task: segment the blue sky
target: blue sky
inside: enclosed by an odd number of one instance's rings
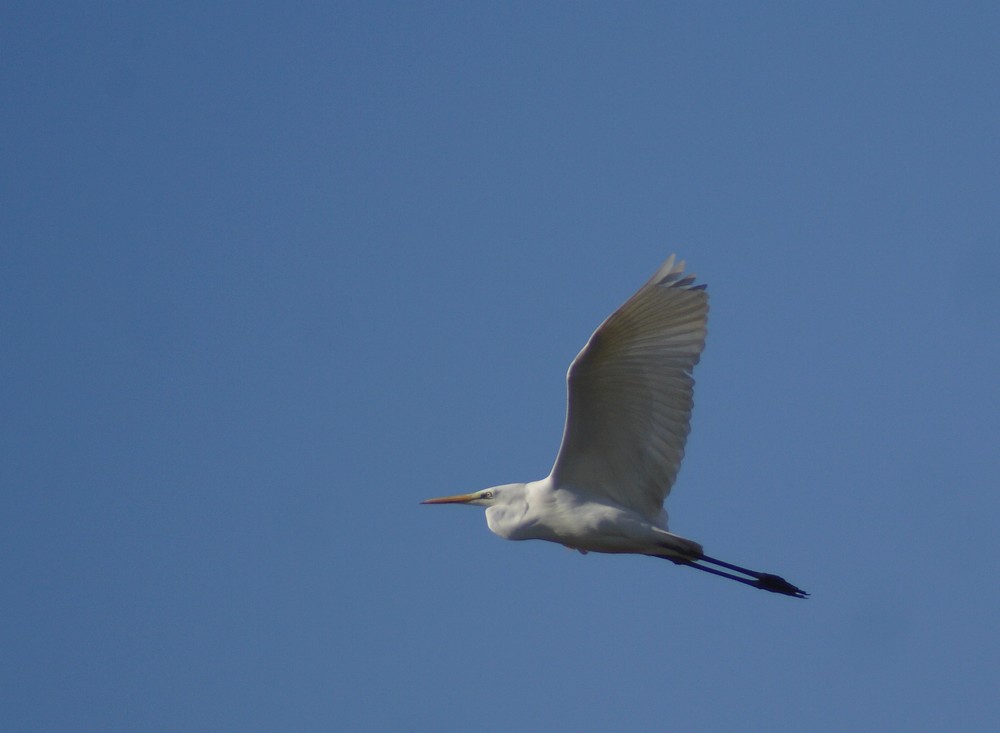
[[[0,728],[19,731],[762,730],[991,730],[1000,714],[1000,566],[996,528],[1000,466],[1000,90],[1000,11],[994,3],[309,3],[10,3],[1,12],[0,323],[2,492],[0,496]],[[782,574],[814,595],[801,603],[645,558],[579,555],[550,544],[505,542],[489,534],[480,510],[419,506],[419,499],[545,476],[562,434],[565,369],[594,327],[675,251],[708,286],[712,310],[687,457],[670,501],[671,527],[718,557]]]

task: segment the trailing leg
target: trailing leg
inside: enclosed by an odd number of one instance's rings
[[[671,557],[666,558],[677,564],[683,565],[767,591],[799,598],[806,598],[809,594],[790,583],[781,577],[773,574],[758,572],[706,556],[702,556],[688,560]],[[703,565],[698,563],[699,560],[736,572],[732,573]],[[734,573],[739,573],[747,577],[742,577]]]

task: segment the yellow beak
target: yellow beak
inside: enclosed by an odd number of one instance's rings
[[[438,498],[434,498],[422,501],[421,504],[436,504],[459,503],[467,503],[477,498],[479,493],[469,493],[471,494],[466,494],[450,496]]]

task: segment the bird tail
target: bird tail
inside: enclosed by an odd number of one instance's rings
[[[667,531],[656,529],[655,533],[657,550],[649,554],[681,562],[691,561],[704,555],[702,546],[698,543]]]

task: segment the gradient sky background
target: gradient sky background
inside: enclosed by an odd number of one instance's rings
[[[993,730],[1000,713],[1000,485],[1000,7],[995,3],[274,3],[6,3],[0,14],[3,110],[0,114],[0,350],[2,415],[0,729],[14,731],[258,731]],[[565,368],[594,328],[673,251],[709,286],[712,310],[687,458],[669,504],[672,528],[724,559],[780,573],[814,594],[800,602],[645,558],[581,556],[550,544],[505,542],[488,533],[481,510],[419,506],[420,499],[546,475],[562,434]]]

